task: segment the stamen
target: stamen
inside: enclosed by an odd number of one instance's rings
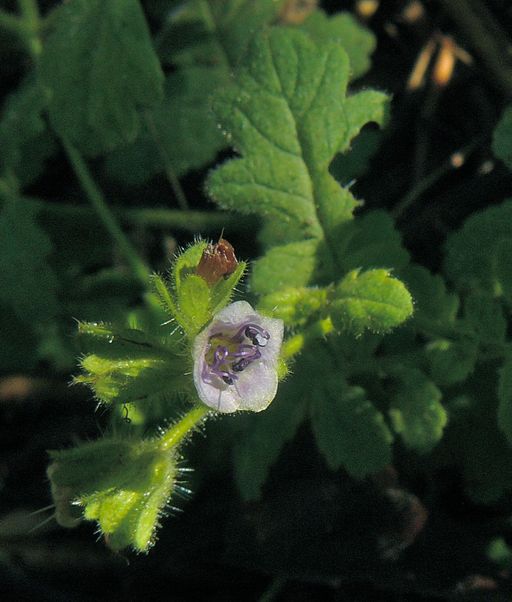
[[[250,339],[253,344],[254,345],[262,347],[266,346],[267,343],[270,338],[270,334],[265,330],[259,326],[254,324],[249,324],[245,329],[244,333],[247,338]]]
[[[246,323],[233,335],[223,332],[212,334],[209,339],[210,343],[208,346],[207,353],[211,359],[205,363],[202,377],[205,382],[211,382],[212,377],[216,377],[222,380],[226,385],[233,385],[238,378],[236,374],[243,371],[253,362],[261,358],[261,353],[258,347],[264,347],[270,338],[270,334],[259,325],[252,323]],[[211,350],[215,343],[211,341],[225,342],[225,344],[216,345],[212,355]],[[243,339],[251,341],[251,345],[247,343]],[[233,349],[233,343],[239,344]]]

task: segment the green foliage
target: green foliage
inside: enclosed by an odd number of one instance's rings
[[[499,427],[506,437],[509,443],[512,444],[512,356],[509,349],[502,367],[499,372],[498,391],[498,398],[499,402],[497,419]]]
[[[136,137],[140,126],[139,108],[154,106],[162,97],[163,74],[152,44],[146,22],[138,0],[112,0],[106,3],[101,0],[74,0],[59,7],[53,19],[54,26],[45,43],[39,66],[39,78],[50,94],[49,115],[54,129],[88,154],[94,155],[113,148]]]
[[[160,448],[159,440],[132,441],[115,437],[105,438],[67,450],[50,452],[52,463],[48,469],[54,498],[62,506],[63,498],[68,500],[69,514],[72,508],[71,503],[83,507],[83,519],[97,521],[100,530],[110,548],[117,550],[130,546],[139,552],[146,552],[154,544],[156,527],[172,492],[178,471],[174,453]],[[69,518],[61,506],[59,511],[63,517]]]
[[[323,454],[329,467],[334,470],[344,466],[349,473],[358,478],[380,470],[392,461],[391,445],[393,438],[384,420],[383,416],[367,398],[364,390],[359,387],[348,387],[342,383],[335,383],[331,377],[323,387],[317,387],[312,398],[311,411],[312,427],[320,450]]]
[[[479,287],[492,293],[499,293],[500,291],[494,267],[495,263],[496,252],[504,240],[512,240],[512,200],[507,200],[501,204],[475,213],[468,218],[461,229],[450,236],[447,243],[447,254],[445,262],[445,270],[448,277],[462,290]]]
[[[347,329],[356,335],[360,335],[366,329],[376,332],[384,332],[399,325],[411,315],[413,310],[412,299],[402,282],[390,276],[389,272],[385,270],[372,270],[362,273],[356,270],[348,273],[335,288],[332,305],[332,317],[335,327],[342,330]]]
[[[370,56],[374,51],[376,44],[375,36],[368,30],[361,26],[355,18],[349,13],[341,13],[328,17],[322,10],[317,10],[310,15],[301,27],[305,31],[312,37],[315,42],[320,42],[327,40],[339,43],[347,53],[350,62],[351,80],[360,77],[370,68]]]
[[[32,76],[26,78],[19,88],[7,98],[3,108],[2,117],[0,121],[0,147],[2,151],[0,158],[0,173],[4,176],[16,178],[18,185],[26,185],[30,183],[41,173],[45,161],[52,153],[54,149],[54,143],[43,118],[43,113],[46,108],[48,100],[44,90],[36,79]]]
[[[145,402],[150,403],[161,398],[172,398],[189,391],[190,386],[184,375],[189,363],[174,340],[166,338],[156,339],[139,330],[120,330],[105,324],[81,323],[78,327],[86,354],[81,361],[82,375],[76,377],[74,382],[85,384],[91,387],[99,401],[105,403],[120,403]]]
[[[421,453],[428,453],[440,440],[447,422],[447,414],[441,402],[442,393],[420,370],[411,370],[402,374],[397,391],[393,396],[389,413],[395,432],[399,433],[407,446]]]
[[[512,106],[508,106],[504,111],[498,124],[493,133],[492,149],[495,155],[500,159],[512,170]]]
[[[23,198],[5,195],[0,212],[0,254],[2,258],[2,269],[0,273],[0,302],[12,309],[20,320],[30,323],[37,321],[46,321],[56,316],[59,311],[59,304],[57,295],[58,285],[56,275],[48,263],[48,259],[52,252],[51,240],[38,224],[36,211],[25,202]]]

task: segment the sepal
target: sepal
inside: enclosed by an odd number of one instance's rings
[[[47,472],[51,482],[52,494],[62,517],[76,517],[76,508],[81,507],[83,519],[97,521],[99,529],[112,549],[119,550],[129,546],[140,552],[146,552],[155,543],[155,532],[175,485],[178,472],[176,456],[173,450],[163,449],[158,439],[133,441],[112,437],[90,442],[68,450],[49,452],[52,460]],[[73,526],[61,520],[62,526]]]

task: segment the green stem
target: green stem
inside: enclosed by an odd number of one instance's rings
[[[230,73],[232,69],[231,63],[227,52],[222,43],[223,36],[220,33],[210,6],[208,0],[199,0],[199,4],[206,27],[213,35],[220,52],[221,59],[227,72]]]
[[[143,286],[147,287],[150,277],[150,273],[144,262],[139,256],[135,249],[119,225],[114,215],[105,201],[103,195],[93,179],[84,160],[79,152],[65,137],[61,137],[62,142],[69,159],[82,188],[91,204],[104,226],[118,246],[136,278],[140,281]]]
[[[27,27],[25,21],[19,17],[4,10],[0,10],[0,28],[11,32],[23,38],[27,35]]]
[[[27,33],[25,37],[28,48],[34,59],[37,59],[42,50],[42,43],[40,37],[40,15],[38,6],[36,0],[18,0],[18,4],[21,15],[26,27]]]
[[[492,30],[485,27],[485,20],[480,18],[468,0],[439,0],[444,8],[467,38],[477,54],[479,54],[484,64],[495,83],[508,97],[512,96],[512,61],[508,60],[507,52],[511,46],[509,41],[506,48],[500,48],[497,39],[508,39],[502,31],[498,23],[494,22]],[[494,35],[494,31],[500,32],[499,36]],[[476,6],[476,2],[472,3]]]
[[[167,178],[172,188],[178,204],[182,210],[188,210],[188,201],[178,178],[172,166],[171,161],[155,124],[153,117],[150,112],[145,112],[145,118],[148,128],[162,160]]]
[[[330,317],[318,320],[308,327],[302,332],[291,337],[284,342],[282,349],[281,356],[284,360],[288,360],[300,353],[307,343],[316,340],[323,339],[334,330],[334,328]]]
[[[187,211],[158,208],[133,208],[109,207],[117,220],[126,225],[162,229],[171,229],[196,233],[200,232],[204,233],[213,232],[218,234],[223,228],[225,232],[255,232],[257,228],[257,221],[254,217],[241,215],[222,211]],[[97,215],[93,209],[86,205],[74,205],[67,203],[59,203],[24,197],[24,202],[36,208],[41,216],[56,219],[79,221],[86,221],[92,223],[97,222]]]
[[[452,153],[448,159],[438,168],[434,170],[417,182],[397,204],[390,213],[395,219],[399,219],[415,201],[442,178],[455,169],[451,159],[455,153]],[[467,145],[458,152],[464,160],[477,148],[481,145],[483,138],[479,138]]]
[[[192,430],[196,429],[198,425],[206,416],[211,411],[208,407],[201,404],[195,406],[177,423],[173,425],[165,432],[160,441],[162,451],[168,450],[174,447],[184,440]]]

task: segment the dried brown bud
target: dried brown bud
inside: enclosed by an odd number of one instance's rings
[[[216,244],[208,244],[203,253],[196,270],[197,275],[201,276],[210,286],[216,284],[222,277],[226,277],[233,273],[238,264],[233,247],[227,240],[221,238]]]

